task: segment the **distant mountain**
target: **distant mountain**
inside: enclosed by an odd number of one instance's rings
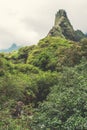
[[[8,52],[6,53],[18,50],[21,46],[17,46],[14,42],[11,46],[12,47],[8,47],[10,48],[0,50],[0,52]]]
[[[77,30],[75,31],[69,20],[67,16],[67,13],[64,11],[66,10],[60,9],[57,13],[55,17],[55,22],[53,28],[49,31],[48,36],[54,36],[55,37],[60,36],[60,37],[75,41],[79,41],[87,36],[82,32],[83,31]]]
[[[64,10],[60,10],[56,17],[55,24],[53,28],[49,33],[49,35],[39,41],[37,45],[21,47],[18,51],[10,53],[6,53],[0,54],[0,130],[6,130],[6,125],[9,130],[18,130],[18,128],[21,130],[61,130],[87,130],[87,38],[83,38],[84,34],[79,30],[75,31],[67,18],[66,14]],[[10,52],[19,48],[15,43],[11,47],[3,51]],[[79,40],[79,42],[73,41],[74,40]],[[10,116],[10,121],[9,119]]]

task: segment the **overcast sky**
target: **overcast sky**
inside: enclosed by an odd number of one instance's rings
[[[35,44],[42,38],[46,36],[49,31],[52,27],[54,23],[55,13],[60,9],[65,9],[70,20],[72,25],[73,25],[74,29],[80,29],[84,32],[87,32],[87,0],[0,0],[0,49],[9,47],[12,43],[16,43],[19,45],[26,45]]]

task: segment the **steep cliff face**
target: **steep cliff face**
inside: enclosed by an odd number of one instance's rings
[[[58,36],[63,37],[67,39],[73,40],[74,41],[78,41],[85,37],[85,35],[84,34],[80,36],[78,33],[78,31],[75,31],[73,28],[73,27],[70,22],[65,11],[66,10],[61,10],[63,9],[59,10],[55,16],[55,22],[53,28],[49,31],[48,36]]]
[[[85,34],[80,30],[76,30],[75,33],[77,41],[79,41],[84,38],[87,38],[86,34]]]

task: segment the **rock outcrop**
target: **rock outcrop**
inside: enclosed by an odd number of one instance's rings
[[[58,11],[55,17],[55,22],[53,28],[49,31],[48,36],[56,36],[65,37],[63,38],[69,39],[74,41],[78,41],[85,37],[85,34],[83,33],[79,30],[80,31],[75,31],[73,28],[73,27],[70,22],[67,16],[67,12],[66,14],[65,10],[62,9]]]

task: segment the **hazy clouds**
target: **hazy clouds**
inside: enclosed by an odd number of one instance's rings
[[[55,13],[60,9],[65,9],[67,12],[70,20],[75,29],[80,29],[84,32],[86,32],[87,30],[87,17],[86,19],[87,13],[87,0],[47,0],[0,0],[0,49],[3,48],[10,46],[13,43],[21,44],[26,45],[37,43],[38,40],[44,37],[48,33],[52,26],[53,26],[54,22]]]

